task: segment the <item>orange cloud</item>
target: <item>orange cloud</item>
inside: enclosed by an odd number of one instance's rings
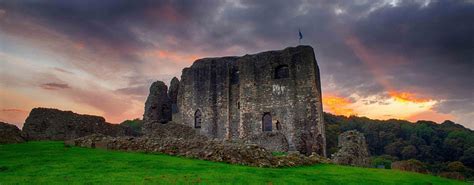
[[[417,97],[414,93],[406,92],[388,91],[390,92],[388,92],[391,97],[396,99],[397,101],[406,102],[422,103],[432,101],[432,99],[422,98]]]
[[[11,108],[7,108],[5,109],[1,109],[2,112],[15,112],[26,113],[29,111],[19,109]]]
[[[28,111],[14,108],[7,108],[5,109],[1,109],[0,112],[0,121],[8,123],[17,125],[20,129],[22,125],[29,112]]]
[[[171,61],[180,63],[181,62],[189,63],[194,61],[200,58],[198,55],[190,54],[178,54],[180,53],[164,50],[152,50],[143,53],[143,56],[148,57],[152,57],[162,59],[166,59],[171,60]]]
[[[411,116],[406,118],[407,119],[411,121],[425,120],[429,120],[434,121],[440,123],[446,120],[454,120],[455,118],[453,115],[436,112],[432,110],[428,110]]]
[[[323,95],[322,101],[323,99],[323,105],[326,110],[327,111],[337,115],[343,115],[347,116],[354,115],[354,110],[350,108],[347,107],[352,104],[352,102],[345,98],[336,96],[334,95]]]

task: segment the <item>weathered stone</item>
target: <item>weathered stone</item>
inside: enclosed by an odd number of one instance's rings
[[[177,101],[178,94],[179,90],[179,80],[175,77],[171,80],[169,89],[168,94],[168,95],[171,100],[172,106],[172,112],[173,114],[178,112]]]
[[[370,162],[369,157],[368,149],[365,138],[363,134],[355,130],[350,130],[352,131],[347,131],[339,135],[338,140],[338,145],[339,149],[337,153],[333,154],[332,159],[334,163],[345,165],[357,166],[361,166],[365,167],[369,165]]]
[[[25,141],[23,137],[21,136],[21,132],[19,128],[14,125],[2,122],[0,122],[0,144],[19,143],[23,142]]]
[[[145,108],[143,120],[144,121],[143,130],[145,132],[148,130],[153,129],[154,125],[152,124],[156,122],[161,123],[166,123],[172,120],[171,100],[168,96],[167,87],[164,82],[160,81],[156,81],[151,85],[149,95],[145,103]]]
[[[98,148],[111,150],[134,151],[157,153],[163,153],[167,154],[220,162],[225,162],[229,163],[262,167],[279,167],[288,166],[309,165],[328,162],[327,160],[315,154],[309,157],[297,153],[284,156],[272,156],[271,152],[267,151],[266,149],[256,145],[252,145],[236,142],[226,142],[218,140],[198,139],[189,139],[170,137],[166,135],[156,136],[130,137],[113,137],[97,134],[76,139],[74,142],[76,146],[92,148]]]
[[[151,124],[155,126],[147,131],[148,136],[155,138],[169,138],[188,139],[201,140],[205,140],[208,138],[196,132],[197,131],[188,126],[182,124],[178,124],[173,122],[169,122],[168,124],[152,123]]]
[[[263,133],[256,135],[254,135],[247,140],[247,142],[259,145],[259,146],[263,147],[268,150],[274,152],[288,152],[288,142],[286,138],[282,133],[276,132],[263,132]]]
[[[115,136],[138,135],[132,129],[124,126],[107,123],[103,117],[77,114],[70,111],[63,111],[55,109],[43,108],[34,108],[32,110],[27,118],[23,127],[23,136],[28,140],[67,140],[85,136],[92,134],[98,133],[106,135]]]
[[[238,57],[206,58],[195,61],[191,67],[183,69],[177,100],[181,123],[192,127],[205,136],[222,140],[245,140],[267,132],[278,132],[286,138],[287,142],[279,142],[283,145],[277,148],[287,148],[291,150],[296,150],[303,154],[309,155],[314,152],[325,157],[325,137],[323,119],[319,70],[313,50],[310,46],[289,47],[280,51],[270,51],[257,54]]]

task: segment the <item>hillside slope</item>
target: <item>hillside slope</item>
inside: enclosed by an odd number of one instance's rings
[[[74,183],[83,184],[87,183],[114,184],[129,184],[134,183],[143,184],[193,184],[197,183],[214,184],[446,184],[465,184],[460,181],[455,181],[433,176],[392,170],[375,169],[348,167],[326,164],[304,167],[276,169],[248,167],[161,155],[99,150],[74,147],[65,148],[62,142],[31,142],[20,144],[0,145],[0,184],[10,184],[14,183],[29,184],[33,182],[37,184],[55,184]]]

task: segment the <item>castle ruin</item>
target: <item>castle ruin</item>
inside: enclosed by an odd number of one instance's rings
[[[260,145],[272,151],[296,151],[308,155],[314,152],[325,157],[325,139],[319,70],[312,47],[308,46],[297,46],[278,51],[270,51],[239,57],[203,58],[194,62],[191,67],[183,69],[180,83],[176,78],[167,94],[166,84],[155,82],[150,89],[150,95],[146,102],[144,119],[145,123],[144,130],[150,130],[156,124],[164,124],[172,119],[177,123],[183,124],[193,128],[203,135],[209,138],[230,141],[244,141]],[[168,114],[173,113],[172,117]]]

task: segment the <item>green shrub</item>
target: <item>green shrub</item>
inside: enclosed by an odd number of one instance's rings
[[[138,118],[131,120],[126,120],[119,124],[122,125],[127,126],[131,128],[135,131],[137,132],[141,132],[142,124],[143,126],[143,121]]]
[[[287,154],[287,152],[272,152],[272,155],[275,156],[286,156]]]
[[[372,157],[371,161],[371,165],[376,168],[379,168],[381,166],[386,169],[391,169],[392,160],[393,161],[395,161],[397,159],[389,155],[382,155],[380,156]]]

